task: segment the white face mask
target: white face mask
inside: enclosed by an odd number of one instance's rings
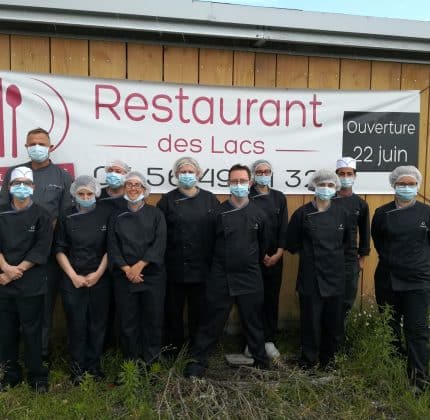
[[[124,195],[124,199],[129,202],[133,204],[135,204],[144,199],[144,195],[142,192],[136,199],[132,199],[126,194]]]

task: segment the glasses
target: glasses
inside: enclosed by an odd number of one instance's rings
[[[33,184],[33,182],[29,181],[19,181],[18,180],[11,182],[10,186],[17,186],[23,184],[23,185],[31,187]]]
[[[143,189],[143,188],[142,184],[138,183],[134,183],[126,182],[125,184],[125,188],[130,189]]]
[[[229,183],[234,185],[241,184],[245,184],[249,183],[249,179],[232,179],[234,180],[229,180]]]
[[[255,175],[260,176],[267,175],[271,175],[272,171],[269,169],[265,170],[259,170],[255,171]]]

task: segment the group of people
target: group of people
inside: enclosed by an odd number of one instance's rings
[[[173,171],[178,187],[163,195],[155,207],[146,203],[151,188],[143,175],[120,160],[111,161],[106,167],[106,187],[102,188],[94,177],[82,174],[74,180],[50,160],[51,143],[48,132],[38,127],[27,134],[26,145],[31,161],[8,170],[0,194],[0,391],[21,383],[22,373],[18,355],[20,332],[24,342],[24,357],[30,385],[39,392],[48,391],[49,339],[54,303],[59,289],[67,319],[71,378],[77,385],[88,372],[96,379],[104,378],[100,363],[114,308],[121,350],[126,359],[140,360],[147,368],[158,359],[163,351],[174,356],[186,347],[190,361],[183,372],[186,377],[199,377],[204,375],[210,353],[221,336],[233,304],[237,304],[246,341],[245,355],[253,358],[255,368],[269,368],[271,359],[280,357],[276,342],[284,250],[299,254],[299,268],[296,288],[300,303],[301,354],[298,363],[302,369],[329,368],[344,337],[345,320],[356,298],[359,273],[370,250],[371,234],[380,259],[375,275],[376,298],[379,305],[390,304],[393,308],[392,324],[399,352],[407,353],[409,377],[414,384],[424,387],[428,381],[429,339],[427,316],[430,276],[430,207],[415,200],[422,181],[420,172],[413,166],[398,167],[389,175],[395,196],[392,202],[377,209],[370,228],[368,205],[352,189],[356,175],[356,161],[346,156],[338,160],[335,168],[318,170],[310,177],[309,188],[315,192],[315,199],[294,211],[288,224],[287,200],[283,193],[271,188],[273,174],[271,164],[265,160],[258,160],[250,167],[239,164],[232,166],[228,174],[230,197],[222,203],[210,192],[198,186],[202,171],[197,161],[190,157],[183,157],[174,162]],[[185,307],[187,311],[188,335],[183,323]],[[402,346],[402,321],[407,349]]]

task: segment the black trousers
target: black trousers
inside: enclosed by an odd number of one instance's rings
[[[33,386],[47,383],[48,379],[48,374],[47,369],[43,366],[42,355],[42,326],[44,303],[44,294],[39,296],[8,298],[0,297],[0,363],[5,369],[5,375],[3,380],[5,383],[16,384],[22,380],[22,371],[18,361],[19,357],[19,344],[20,328],[21,328],[24,345],[24,356],[25,364],[28,370],[28,382]]]
[[[319,359],[321,365],[326,365],[332,361],[339,346],[343,322],[342,316],[343,300],[343,295],[331,297],[322,297],[317,291],[310,295],[299,294],[300,306],[301,346],[301,362],[306,366],[310,367],[316,365]]]
[[[204,366],[206,366],[208,357],[213,348],[222,335],[224,327],[226,323],[234,303],[237,304],[241,320],[242,326],[249,349],[256,363],[262,366],[268,366],[268,361],[264,345],[265,341],[262,317],[263,313],[263,295],[262,291],[238,296],[229,296],[227,290],[223,291],[214,291],[207,294],[206,310],[203,322],[197,333],[195,341],[190,352],[191,357]]]
[[[350,312],[355,302],[357,294],[358,288],[358,282],[360,270],[357,258],[357,262],[353,263],[352,262],[345,265],[345,290],[343,307],[344,317]]]
[[[130,292],[127,284],[125,278],[115,278],[115,295],[119,320],[120,338],[121,347],[125,358],[135,360],[140,359],[149,365],[153,362],[160,356],[162,336],[165,288],[164,284],[149,287],[145,290],[137,292]]]
[[[66,314],[68,329],[71,371],[72,375],[80,375],[85,372],[95,374],[99,374],[100,370],[100,360],[102,353],[107,326],[109,302],[110,298],[110,283],[105,281],[90,288],[82,288],[71,290],[61,290],[64,309]],[[98,282],[104,281],[103,276]]]
[[[53,318],[58,295],[60,279],[63,274],[56,260],[55,256],[51,255],[48,260],[46,267],[47,267],[47,287],[45,296],[43,321],[42,330],[42,353],[44,357],[48,357],[50,350],[50,339],[53,322]]]
[[[206,305],[206,283],[186,283],[168,282],[166,286],[165,309],[165,344],[172,346],[174,351],[179,351],[185,343],[185,338],[183,317],[185,306],[187,302],[187,315],[189,339],[191,343],[193,342],[199,325],[201,322]]]
[[[391,323],[395,336],[395,344],[401,352],[401,338],[402,334],[401,321],[403,316],[403,330],[406,342],[408,376],[413,384],[422,387],[429,378],[428,366],[430,357],[429,343],[428,310],[429,306],[428,297],[428,291],[424,290],[395,291],[390,288],[376,283],[375,288],[376,300],[381,309],[386,304],[391,305],[393,309],[393,318]]]
[[[282,281],[282,276],[283,262],[281,258],[275,266],[269,268],[264,266],[261,267],[264,285],[264,299],[263,318],[265,337],[265,342],[273,342],[276,336],[278,328],[279,310],[279,298]]]

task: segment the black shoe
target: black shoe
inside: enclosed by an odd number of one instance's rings
[[[37,382],[35,383],[30,385],[33,390],[39,394],[44,394],[48,393],[49,387],[47,382]]]
[[[200,378],[204,376],[205,368],[202,364],[195,362],[192,362],[188,363],[184,370],[184,377],[187,378]]]
[[[268,370],[270,369],[270,365],[269,361],[259,361],[255,360],[252,366],[253,367],[257,369],[264,370]]]
[[[17,387],[15,386],[19,385],[20,381],[12,381],[14,382],[8,381],[0,381],[0,392],[5,392],[12,388]]]

